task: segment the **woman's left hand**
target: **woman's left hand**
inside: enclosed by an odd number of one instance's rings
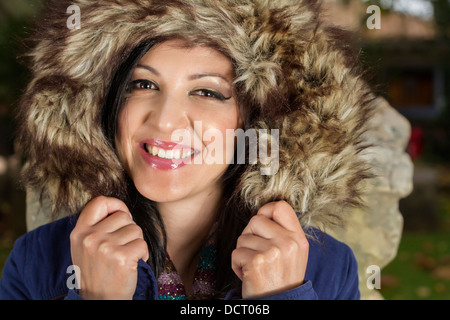
[[[236,248],[232,254],[232,269],[242,281],[242,298],[254,298],[272,295],[292,289],[303,284],[308,258],[309,244],[295,212],[286,201],[266,203],[251,220],[238,239]]]

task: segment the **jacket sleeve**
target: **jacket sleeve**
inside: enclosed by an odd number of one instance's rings
[[[67,296],[65,296],[64,300],[84,300],[78,293],[76,289],[70,289],[68,292]]]
[[[283,292],[263,297],[250,299],[242,299],[241,289],[234,289],[227,293],[225,300],[235,300],[239,299],[246,300],[318,300],[318,297],[312,286],[311,281],[305,281],[302,285],[290,290]]]
[[[9,256],[4,266],[2,273],[2,277],[0,280],[0,300],[27,300],[32,298],[28,287],[26,283],[26,279],[25,270],[27,254],[26,253],[26,237],[22,237],[15,241],[14,247]]]
[[[302,285],[290,290],[276,294],[265,297],[260,298],[255,300],[318,300],[318,297],[314,289],[311,281],[306,280]]]

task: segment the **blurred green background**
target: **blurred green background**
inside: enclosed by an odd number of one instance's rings
[[[385,299],[450,299],[450,96],[450,0],[329,0],[325,2],[330,8],[332,22],[343,25],[356,32],[356,45],[362,49],[362,60],[375,74],[372,81],[379,89],[379,93],[410,121],[413,129],[408,151],[415,164],[414,191],[410,196],[400,201],[400,209],[404,218],[404,230],[397,256],[381,273],[381,293]],[[42,0],[0,0],[0,272],[16,238],[26,232],[25,217],[25,194],[19,185],[18,173],[22,162],[15,153],[14,133],[15,123],[14,117],[16,104],[29,79],[29,75],[20,56],[28,50],[23,40],[30,34],[30,26],[33,21],[38,21]],[[381,8],[381,30],[369,30],[365,24],[369,15],[364,10],[373,3]]]

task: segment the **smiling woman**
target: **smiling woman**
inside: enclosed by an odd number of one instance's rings
[[[186,161],[172,161],[176,154],[182,159],[188,157],[192,160],[191,164],[197,163],[193,158],[207,152],[208,147],[201,132],[194,132],[194,122],[199,120],[204,128],[217,130],[225,135],[225,129],[238,129],[242,124],[236,99],[232,100],[233,82],[231,61],[219,52],[207,47],[183,48],[185,43],[178,41],[167,41],[152,47],[140,61],[132,75],[123,106],[119,112],[116,145],[119,157],[138,192],[146,198],[158,203],[157,207],[165,224],[167,239],[167,250],[188,291],[193,279],[197,261],[191,257],[196,256],[215,219],[216,206],[223,194],[223,187],[219,180],[227,169],[229,161],[225,160],[210,166],[203,162],[197,165],[187,165]],[[194,140],[183,146],[172,141],[172,132],[181,129],[189,131]],[[234,144],[223,145],[223,154],[234,154],[227,149],[234,150]],[[196,150],[189,146],[202,146]],[[198,221],[204,221],[204,228]],[[231,97],[224,100],[224,95]]]
[[[370,177],[370,169],[362,156],[365,147],[362,138],[372,107],[372,93],[360,76],[354,55],[342,41],[343,31],[321,24],[319,7],[315,1],[222,0],[218,1],[190,0],[158,1],[77,1],[82,17],[82,28],[61,31],[66,22],[60,15],[68,5],[64,0],[50,2],[47,14],[36,34],[37,43],[31,53],[34,76],[19,107],[20,136],[28,161],[23,174],[27,187],[40,189],[51,200],[55,214],[62,209],[72,215],[32,231],[18,240],[5,267],[0,286],[0,298],[43,299],[61,297],[68,299],[198,299],[225,298],[312,299],[359,299],[356,261],[349,247],[313,227],[336,224],[347,209],[361,204],[361,182]],[[261,158],[261,149],[277,153],[277,170],[268,175],[262,173],[270,161]],[[79,288],[67,288],[67,266],[77,266]],[[228,132],[245,132],[244,161],[238,161],[237,135]],[[252,156],[251,137],[259,148],[260,162]],[[233,137],[220,142],[210,134],[203,134],[202,129],[219,137]],[[217,161],[204,161],[204,154],[216,157]],[[178,139],[180,131],[187,133],[184,142]]]
[[[147,198],[158,202],[193,196],[201,196],[205,191],[209,193],[216,188],[211,188],[225,172],[230,161],[224,160],[214,165],[208,165],[203,162],[198,165],[184,166],[172,166],[172,161],[166,154],[180,152],[180,158],[192,157],[192,163],[198,163],[193,159],[207,152],[208,143],[203,140],[202,132],[194,132],[194,121],[200,121],[204,130],[214,129],[226,136],[226,129],[236,129],[243,126],[237,102],[233,95],[232,63],[228,58],[210,48],[200,47],[189,49],[181,48],[186,44],[175,41],[167,41],[153,47],[142,59],[132,75],[131,81],[132,85],[129,89],[118,118],[119,128],[116,145],[120,159],[139,192]],[[172,139],[172,132],[181,129],[188,130],[193,140],[186,146],[176,145]],[[223,145],[223,154],[234,154],[227,149],[235,150],[231,140],[229,145]],[[200,151],[189,146],[202,146]],[[148,153],[148,147],[152,147],[152,154]],[[144,69],[139,65],[150,66]],[[231,97],[225,101],[224,96]],[[139,81],[139,87],[134,86]],[[143,88],[142,83],[147,83]]]

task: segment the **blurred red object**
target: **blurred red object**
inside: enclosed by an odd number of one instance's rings
[[[410,141],[407,150],[407,151],[413,160],[414,159],[419,158],[422,153],[424,145],[424,132],[422,128],[417,126],[413,126],[412,129]]]

